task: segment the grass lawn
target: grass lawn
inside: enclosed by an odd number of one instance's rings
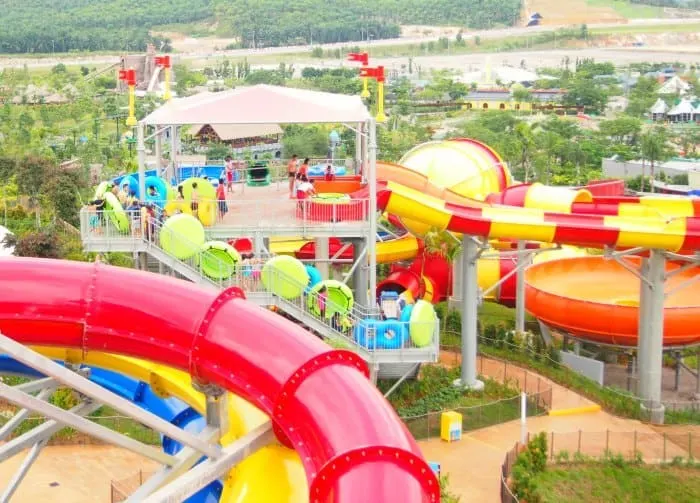
[[[620,15],[628,19],[653,18],[663,18],[663,8],[655,7],[650,5],[634,4],[625,0],[587,0],[586,3],[592,7],[606,7],[614,9]]]
[[[627,465],[620,467],[607,463],[593,463],[584,465],[562,466],[548,467],[545,472],[537,475],[537,492],[542,503],[577,502],[596,502],[615,503],[619,502],[674,503],[694,503],[700,501],[700,469],[668,466],[664,467],[641,465]]]

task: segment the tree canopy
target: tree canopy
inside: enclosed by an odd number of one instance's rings
[[[296,0],[292,2],[281,0],[150,0],[146,2],[131,0],[28,0],[21,2],[11,2],[0,11],[0,53],[41,53],[110,50],[144,50],[147,43],[153,42],[162,50],[169,50],[169,41],[153,35],[153,29],[166,25],[182,25],[184,31],[192,30],[190,23],[207,22],[222,35],[239,37],[242,47],[258,47],[365,40],[398,37],[401,24],[459,25],[480,28],[513,24],[520,16],[520,0],[371,0],[342,1],[338,0]]]

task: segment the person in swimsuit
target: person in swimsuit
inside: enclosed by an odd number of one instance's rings
[[[298,155],[294,154],[288,164],[287,168],[288,172],[289,184],[289,197],[294,198],[295,180],[297,173],[297,156]]]

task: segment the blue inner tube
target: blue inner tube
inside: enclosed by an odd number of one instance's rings
[[[155,204],[162,209],[167,201],[168,195],[167,183],[161,178],[154,176],[149,176],[145,178],[146,194],[145,200]],[[156,188],[156,195],[150,195],[150,187]]]
[[[322,281],[322,277],[320,271],[315,267],[311,265],[305,265],[305,268],[309,277],[309,282],[305,291],[308,293],[314,286]]]
[[[119,189],[121,190],[124,185],[128,183],[130,192],[133,191],[138,199],[140,197],[139,190],[138,181],[136,177],[130,175],[122,178],[122,179],[119,183]]]
[[[407,324],[396,320],[378,322],[377,326],[376,345],[377,349],[398,349],[404,346],[408,335]]]
[[[413,310],[414,304],[407,304],[403,309],[400,316],[399,320],[406,323],[410,321],[411,315]]]

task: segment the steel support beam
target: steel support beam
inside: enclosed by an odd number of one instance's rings
[[[46,444],[48,440],[41,440],[33,445],[28,454],[27,454],[11,480],[7,485],[5,490],[0,497],[0,503],[8,503],[38,456],[41,450]]]
[[[30,414],[30,410],[23,408],[16,413],[0,430],[0,441],[2,441],[14,431],[25,419]],[[55,389],[55,386],[43,389],[38,394],[36,398],[40,400],[46,400],[52,395]],[[15,389],[20,388],[17,385]],[[54,381],[49,378],[52,383]]]
[[[356,300],[358,306],[369,309],[371,307],[367,290],[368,280],[367,251],[364,240],[353,240],[353,246],[354,262],[344,279],[345,284],[352,276]]]
[[[54,389],[58,386],[58,382],[54,379],[50,377],[45,377],[34,380],[21,384],[14,386],[14,388],[25,393],[32,393],[46,389]]]
[[[107,390],[26,347],[0,334],[0,351],[4,351],[17,360],[48,376],[53,377],[62,383],[78,391],[135,419],[144,425],[156,430],[185,445],[196,449],[210,457],[216,458],[222,452],[218,447],[198,440],[195,436],[162,419],[140,408],[133,403]],[[24,395],[8,386],[14,392]]]
[[[179,503],[209,484],[218,479],[239,463],[263,447],[275,441],[271,422],[268,421],[224,448],[221,457],[215,460],[209,459],[195,467],[142,501],[146,503],[155,503],[166,502]]]
[[[329,264],[329,237],[317,237],[315,240],[315,258],[320,260],[315,264],[320,273],[322,278],[325,280],[329,279],[329,273],[330,269]]]
[[[156,161],[156,172],[157,176],[165,178],[167,184],[171,183],[170,179],[163,177],[161,162],[162,158],[162,131],[156,127],[156,131],[154,135],[154,140],[155,144],[154,146]]]
[[[193,467],[202,457],[201,453],[189,447],[185,447],[174,457],[178,460],[176,465],[164,467],[153,475],[136,491],[127,499],[127,503],[135,503],[140,502],[159,489],[181,476]],[[211,442],[217,441],[221,435],[221,430],[215,427],[206,426],[198,436],[202,441]]]
[[[145,174],[146,168],[145,135],[145,124],[139,123],[136,128],[137,138],[137,148],[138,170],[139,178],[138,182],[139,190],[139,198],[142,203],[145,202],[146,194]]]
[[[463,235],[462,242],[462,298],[461,351],[462,360],[461,365],[461,378],[454,381],[455,386],[478,390],[484,389],[484,383],[477,379],[476,365],[477,347],[477,309],[479,301],[479,291],[477,271],[477,261],[481,251],[479,243],[471,236]]]
[[[641,272],[642,279],[641,283],[639,317],[639,340],[638,344],[639,366],[640,396],[642,400],[642,410],[646,412],[651,422],[657,424],[664,424],[664,407],[661,401],[661,393],[663,350],[664,292],[666,258],[662,250],[651,250],[649,258],[643,259]]]
[[[390,396],[399,386],[403,382],[420,366],[419,362],[411,366],[408,371],[401,376],[391,387],[384,395],[385,398]]]
[[[3,398],[19,406],[30,409],[58,422],[76,429],[111,444],[125,448],[161,463],[171,465],[175,464],[174,457],[166,454],[159,449],[149,446],[102,426],[72,412],[61,409],[27,394],[18,391],[0,382],[0,388]]]
[[[377,174],[376,170],[377,154],[377,145],[376,122],[374,118],[370,118],[367,123],[369,130],[369,152],[368,165],[369,205],[369,234],[367,238],[367,246],[369,262],[369,282],[368,289],[370,293],[372,309],[376,306],[376,283],[377,263],[376,250],[377,228]]]
[[[0,463],[10,458],[40,441],[49,439],[55,433],[64,427],[64,425],[54,420],[49,420],[27,432],[7,442],[0,447]],[[89,414],[100,408],[102,404],[96,403],[86,403],[84,402],[67,411],[62,411],[69,414],[83,416]]]

